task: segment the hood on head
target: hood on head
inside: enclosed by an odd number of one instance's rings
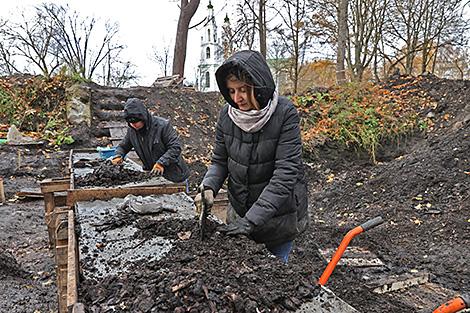
[[[145,122],[146,125],[148,125],[149,113],[142,100],[141,100],[137,98],[130,98],[126,101],[124,109],[124,118],[126,119],[132,117],[138,118],[139,119]]]
[[[246,74],[252,82],[254,86],[255,98],[259,102],[261,110],[267,105],[275,90],[275,84],[270,70],[263,56],[259,52],[250,50],[244,50],[235,53],[225,61],[216,71],[216,79],[220,91],[227,102],[234,107],[238,107],[231,98],[226,85],[226,78],[230,72]]]

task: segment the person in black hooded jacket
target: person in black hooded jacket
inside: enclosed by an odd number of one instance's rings
[[[196,208],[200,210],[203,198],[208,207],[213,206],[213,199],[228,177],[228,186],[229,208],[227,214],[227,224],[220,229],[229,235],[246,235],[260,243],[264,243],[268,250],[286,263],[295,238],[306,228],[308,222],[307,205],[307,190],[301,154],[302,150],[298,112],[289,99],[277,95],[273,78],[268,66],[262,55],[254,51],[239,51],[226,60],[216,71],[216,77],[219,88],[227,103],[221,110],[216,127],[216,139],[211,164],[202,182],[204,198],[200,194],[195,197]]]
[[[181,156],[181,146],[178,135],[168,120],[156,116],[152,116],[140,99],[135,98],[131,98],[126,101],[124,109],[124,117],[129,126],[125,136],[116,149],[116,154],[112,160],[113,165],[121,164],[126,155],[133,147],[142,162],[144,170],[149,170],[158,175],[160,175],[173,182],[185,182],[189,176],[189,170]]]

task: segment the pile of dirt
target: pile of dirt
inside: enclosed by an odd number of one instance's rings
[[[331,238],[338,238],[338,229],[346,230],[371,217],[381,215],[387,222],[368,238],[360,238],[358,242],[379,255],[386,263],[390,273],[401,273],[416,271],[430,273],[432,282],[448,289],[455,294],[470,292],[470,272],[467,264],[469,259],[470,229],[468,210],[470,206],[470,106],[466,100],[470,97],[470,81],[450,81],[428,76],[417,79],[403,78],[390,84],[406,88],[411,85],[412,90],[428,97],[433,97],[437,104],[433,110],[421,113],[428,116],[432,123],[426,131],[384,148],[392,152],[393,157],[374,165],[365,158],[359,157],[352,152],[340,154],[334,149],[320,148],[309,172],[311,191],[310,203],[317,235],[315,240],[323,245],[331,242]],[[351,269],[343,269],[345,275],[336,276],[332,283],[334,291],[351,303],[358,303],[358,297],[362,297],[361,306],[369,312],[384,312],[383,307],[373,309],[377,301],[377,295],[370,298],[366,288],[344,289],[350,279],[362,280],[362,271]],[[393,295],[387,302],[392,306],[400,302]],[[406,309],[395,309],[394,312],[406,312]],[[325,227],[339,224],[338,228]]]
[[[3,279],[8,276],[17,277],[22,277],[26,276],[27,272],[24,271],[19,264],[16,259],[10,252],[5,249],[5,247],[0,247],[0,279]]]
[[[87,174],[83,176],[79,176],[75,178],[74,183],[76,188],[88,186],[95,186],[108,187],[120,185],[128,183],[132,183],[144,181],[153,177],[149,172],[141,172],[125,168],[125,164],[117,165],[113,165],[109,160],[101,160],[97,162],[87,162],[86,166],[93,168],[93,172]],[[78,166],[82,166],[79,163]]]
[[[57,312],[57,292],[55,284],[55,267],[53,255],[49,253],[48,247],[47,230],[44,223],[44,201],[28,201],[9,202],[0,207],[0,295],[0,312],[18,313],[29,312]],[[10,178],[6,178],[8,182],[7,188],[14,186],[34,186],[35,180],[25,177],[19,177],[12,182]]]
[[[258,245],[245,237],[234,238],[225,236],[217,231],[215,223],[209,224],[209,238],[201,242],[197,220],[177,220],[169,219],[135,224],[139,229],[135,236],[140,239],[147,239],[160,236],[173,240],[173,247],[163,259],[151,262],[135,262],[127,273],[116,276],[108,276],[101,281],[85,280],[81,286],[80,291],[84,301],[91,312],[114,308],[118,312],[189,312],[254,312],[259,311],[280,312],[295,311],[303,303],[310,301],[318,290],[313,282],[312,269],[320,267],[322,261],[318,259],[304,260],[292,260],[288,266],[269,254],[263,245]]]
[[[348,230],[375,216],[381,215],[387,222],[354,240],[354,245],[368,249],[384,262],[384,266],[372,269],[339,265],[326,285],[361,312],[416,312],[421,308],[431,311],[450,296],[470,292],[469,250],[470,228],[468,209],[470,205],[470,130],[470,82],[447,80],[428,76],[416,78],[402,77],[388,83],[391,89],[408,91],[433,100],[435,104],[419,113],[428,119],[428,128],[392,144],[384,144],[379,152],[377,164],[372,164],[369,156],[328,142],[318,147],[310,157],[307,172],[309,180],[309,205],[311,224],[305,233],[297,239],[287,267],[271,256],[264,248],[242,238],[228,238],[215,231],[207,242],[199,242],[195,221],[183,223],[170,220],[161,224],[139,224],[141,239],[159,234],[173,238],[177,243],[171,253],[162,260],[135,264],[134,270],[123,276],[112,276],[101,282],[80,282],[81,297],[90,307],[90,311],[103,311],[103,306],[110,310],[144,312],[153,307],[160,312],[176,311],[209,312],[214,305],[219,312],[256,312],[255,308],[281,312],[295,310],[301,301],[307,301],[316,291],[312,286],[325,267],[317,248],[335,248]],[[190,165],[192,182],[200,182],[210,156],[215,125],[220,103],[208,99],[206,94],[179,90],[162,90],[155,92],[142,89],[142,96],[155,113],[171,118],[182,136],[185,157]],[[27,242],[40,237],[43,243],[26,244],[22,250],[25,254],[18,261],[26,268],[52,267],[52,258],[49,265],[34,263],[39,260],[46,264],[47,252],[47,235],[42,217],[42,203],[29,206],[22,203],[10,203],[10,210],[0,210],[0,231],[9,251],[17,251],[17,241]],[[67,151],[53,151],[42,148],[0,146],[0,175],[5,177],[6,190],[9,198],[27,178],[52,177],[62,176],[68,156]],[[379,295],[366,286],[372,277],[417,272],[428,272],[432,283],[447,292],[436,292],[430,302],[418,304],[405,300],[401,292]],[[1,280],[2,292],[8,295],[19,294],[22,298],[37,299],[45,305],[39,306],[15,300],[14,306],[10,296],[0,299],[0,311],[20,312],[51,308],[56,299],[53,286],[28,283],[37,287],[33,289],[13,287],[26,283],[11,270],[12,274]],[[186,231],[193,232],[189,239],[181,239],[177,234]],[[411,292],[418,292],[420,287],[412,287]],[[16,218],[17,211],[21,213],[21,219]]]

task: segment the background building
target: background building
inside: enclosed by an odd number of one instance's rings
[[[208,16],[202,31],[201,42],[200,61],[197,69],[196,80],[196,86],[199,91],[218,91],[215,75],[216,70],[223,63],[223,48],[221,44],[221,40],[218,35],[216,21],[214,17],[214,9],[210,0],[207,7],[208,11]]]

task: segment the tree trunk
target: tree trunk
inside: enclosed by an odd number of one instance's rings
[[[259,15],[258,23],[259,21],[259,32],[260,48],[260,52],[266,59],[266,50],[267,52],[266,43],[266,20],[265,13],[266,1],[268,0],[259,0],[259,12],[258,17]]]
[[[184,77],[184,68],[186,55],[187,43],[189,24],[197,9],[201,0],[192,0],[188,2],[188,0],[181,0],[181,5],[180,14],[178,22],[177,31],[175,42],[174,56],[173,65],[173,75],[180,75],[180,77]]]
[[[345,59],[345,55],[346,43],[348,39],[348,27],[347,22],[348,0],[339,0],[338,7],[338,33],[337,54],[336,71],[336,75],[337,83],[341,85],[345,83],[346,81],[345,65],[344,63]]]

